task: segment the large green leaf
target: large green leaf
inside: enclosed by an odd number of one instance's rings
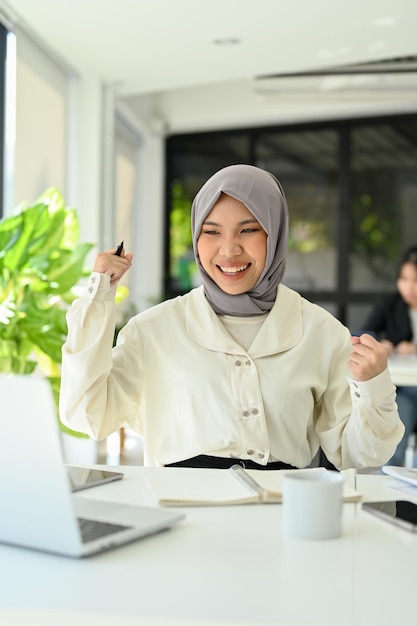
[[[74,209],[67,209],[65,216],[65,229],[63,238],[61,242],[62,247],[71,249],[78,242],[80,235],[80,230],[78,218],[76,213]]]
[[[39,196],[38,201],[43,202],[49,206],[51,214],[59,210],[67,210],[64,198],[61,192],[55,187],[51,187],[46,190]]]
[[[20,226],[21,226],[22,219],[21,215],[16,215],[0,220],[0,268],[3,261],[2,260],[7,251],[14,246],[18,238]]]
[[[20,331],[31,343],[51,358],[54,362],[59,363],[61,359],[61,349],[66,337],[66,329],[65,310],[60,308],[49,302],[42,302],[38,300],[33,292],[27,292],[27,296],[21,307],[21,311],[23,315],[20,320]]]
[[[76,283],[83,274],[83,269],[85,260],[93,245],[87,244],[80,244],[71,250],[60,250],[59,255],[55,258],[48,271],[47,278],[50,285],[51,293],[65,293]]]
[[[34,255],[46,255],[56,248],[60,246],[65,233],[65,224],[66,212],[62,209],[51,214],[48,206],[44,205],[45,212],[43,210],[42,220],[38,221],[37,228],[34,232],[34,237],[29,250],[31,256]],[[31,214],[31,209],[27,209],[27,214]]]

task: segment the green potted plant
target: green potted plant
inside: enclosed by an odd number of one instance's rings
[[[67,331],[65,315],[69,305],[76,296],[74,289],[81,278],[87,274],[84,266],[87,256],[94,244],[90,243],[79,243],[79,224],[76,211],[66,206],[63,196],[57,188],[49,188],[32,205],[20,205],[13,214],[0,220],[0,373],[30,374],[37,370],[50,380],[56,401],[58,401],[60,378],[61,348],[65,340]],[[62,431],[80,435],[69,430],[59,421]]]

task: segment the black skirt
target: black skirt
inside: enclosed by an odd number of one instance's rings
[[[289,464],[279,461],[270,462],[265,465],[261,465],[249,459],[224,458],[206,455],[201,455],[181,461],[176,462],[166,465],[166,467],[183,467],[208,468],[229,469],[232,465],[239,464],[246,469],[271,470],[283,470],[300,469]],[[329,461],[320,448],[316,456],[314,466],[324,467],[329,470],[338,471],[336,467]]]
[[[209,468],[228,469],[235,464],[239,464],[246,469],[272,470],[291,469],[297,469],[295,466],[278,461],[274,462],[270,462],[266,465],[261,465],[249,459],[224,458],[206,455],[201,455],[188,459],[168,464],[164,467],[182,467],[205,468]]]

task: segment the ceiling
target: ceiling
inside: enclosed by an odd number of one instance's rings
[[[276,78],[261,79],[279,74],[304,72],[361,63],[413,57],[417,56],[417,3],[413,0],[351,0],[347,2],[322,0],[190,0],[0,0],[0,12],[12,28],[16,23],[51,51],[76,73],[94,75],[104,82],[116,85],[121,96],[134,96],[194,88],[236,81],[251,81],[255,90],[274,91],[277,87]],[[392,76],[388,71],[384,75],[307,77],[301,81],[291,78],[281,79],[281,92],[285,94],[295,90],[301,95],[317,88],[330,93],[350,88],[354,94],[370,87],[377,90],[400,90],[404,96],[416,100],[417,92],[416,72]]]

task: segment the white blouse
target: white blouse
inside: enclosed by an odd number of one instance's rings
[[[339,468],[379,466],[390,458],[402,436],[404,428],[399,418],[395,402],[395,389],[387,370],[365,383],[350,380],[347,364],[351,350],[350,333],[342,324],[326,311],[303,298],[297,293],[280,284],[276,301],[247,350],[236,342],[207,302],[202,286],[183,296],[164,302],[133,317],[119,334],[117,346],[112,350],[116,312],[113,288],[107,275],[92,273],[83,297],[75,301],[67,315],[68,337],[62,352],[60,411],[62,421],[70,427],[101,439],[125,425],[143,435],[145,465],[163,465],[203,454],[227,457],[249,458],[262,465],[274,458],[298,467],[308,466],[321,445],[329,461]]]

